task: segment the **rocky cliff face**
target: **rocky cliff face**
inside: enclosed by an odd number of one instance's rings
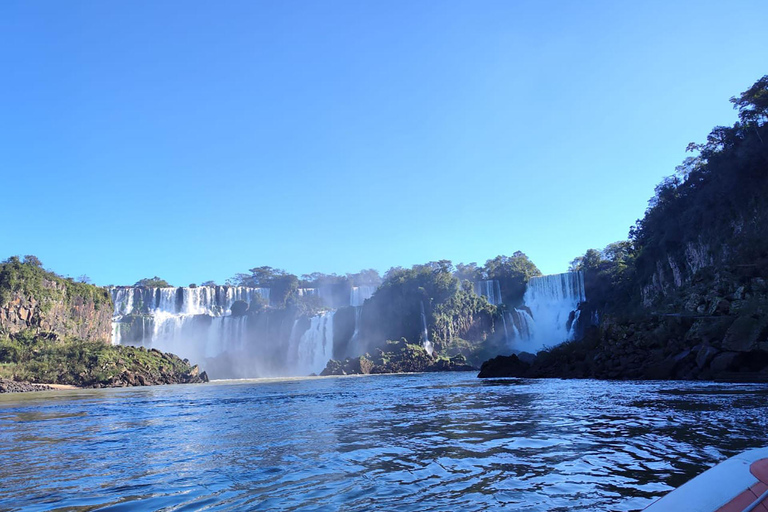
[[[641,288],[642,302],[645,307],[651,307],[669,294],[674,292],[681,288],[690,284],[694,277],[700,270],[714,265],[716,260],[721,263],[723,259],[722,251],[713,251],[709,244],[699,241],[687,243],[681,251],[674,253],[670,253],[656,261],[655,269],[650,278]]]
[[[86,294],[82,294],[70,288],[67,284],[51,279],[41,279],[40,284],[41,293],[36,293],[25,288],[10,293],[10,298],[0,306],[0,331],[12,334],[31,329],[41,333],[52,333],[57,336],[77,338],[108,343],[111,338],[111,326],[112,304],[106,291],[102,293],[95,287]]]
[[[606,317],[599,327],[591,328],[581,340],[560,346],[525,360],[516,356],[495,358],[483,364],[480,377],[544,377],[630,379],[685,379],[755,381],[768,381],[768,281],[760,275],[759,267],[745,265],[730,271],[726,269],[709,269],[695,274],[688,283],[683,283],[678,289],[669,291],[665,299],[673,304],[676,312],[645,312],[632,317]]]

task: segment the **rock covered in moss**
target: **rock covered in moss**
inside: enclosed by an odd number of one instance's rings
[[[458,355],[451,358],[430,356],[422,346],[408,343],[404,340],[387,342],[385,350],[377,349],[373,355],[368,354],[339,361],[330,360],[321,375],[345,375],[368,374],[403,373],[431,372],[444,371],[472,371],[477,369],[468,364],[464,355]]]

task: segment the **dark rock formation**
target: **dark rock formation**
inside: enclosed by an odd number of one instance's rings
[[[483,363],[477,377],[482,378],[520,377],[525,377],[531,366],[529,363],[523,361],[516,355],[498,356]]]
[[[54,389],[50,386],[41,384],[34,384],[26,382],[21,382],[0,378],[0,393],[10,393],[27,392],[49,390]]]
[[[451,358],[430,356],[422,346],[409,344],[404,340],[398,342],[388,341],[385,350],[377,349],[373,356],[367,354],[363,356],[348,358],[343,361],[330,360],[321,375],[383,374],[388,373],[405,373],[451,371],[473,371],[477,369],[468,364],[464,355],[458,355]]]

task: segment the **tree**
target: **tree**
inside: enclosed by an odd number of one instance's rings
[[[472,262],[468,264],[459,263],[456,265],[454,275],[461,281],[467,280],[471,282],[476,282],[482,279],[482,268],[478,267],[477,262]]]
[[[135,286],[146,287],[159,288],[172,287],[169,283],[163,279],[159,278],[157,275],[152,278],[145,278],[140,280],[133,285]]]
[[[216,281],[210,280],[202,283],[201,286],[210,287],[212,287],[217,286],[215,282]]]
[[[737,97],[732,97],[730,100],[738,111],[741,122],[746,125],[753,125],[761,126],[768,118],[768,75],[765,75],[753,84],[750,88],[743,92]]]
[[[84,274],[78,277],[77,280],[79,282],[87,284],[90,284],[92,281],[90,277]]]
[[[32,255],[25,255],[24,258],[23,263],[35,266],[36,267],[42,268],[43,264],[42,263],[36,256]]]
[[[379,286],[383,280],[376,269],[363,269],[357,273],[345,275],[353,286],[362,286],[366,285],[371,286]]]
[[[267,266],[261,266],[249,269],[250,274],[237,274],[227,282],[237,286],[259,287],[270,289],[270,300],[273,305],[277,307],[281,307],[285,305],[289,296],[291,296],[298,287],[298,277],[283,270]]]
[[[521,304],[527,283],[531,277],[540,276],[541,273],[534,263],[522,251],[515,251],[512,256],[500,255],[492,259],[487,260],[482,270],[483,277],[486,279],[499,281],[503,303],[514,307]]]

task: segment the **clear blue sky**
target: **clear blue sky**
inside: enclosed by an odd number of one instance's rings
[[[201,1],[3,0],[0,4],[0,216],[0,256],[35,254],[52,270],[75,277],[86,273],[98,284],[128,284],[156,274],[177,285],[223,279],[254,266],[271,265],[298,274],[316,271],[341,273],[444,259],[468,263],[522,250],[546,273],[562,272],[576,255],[626,237],[629,228],[643,213],[655,185],[682,161],[687,142],[702,141],[713,126],[737,120],[728,100],[768,72],[765,26],[768,1],[748,1],[378,1]]]

